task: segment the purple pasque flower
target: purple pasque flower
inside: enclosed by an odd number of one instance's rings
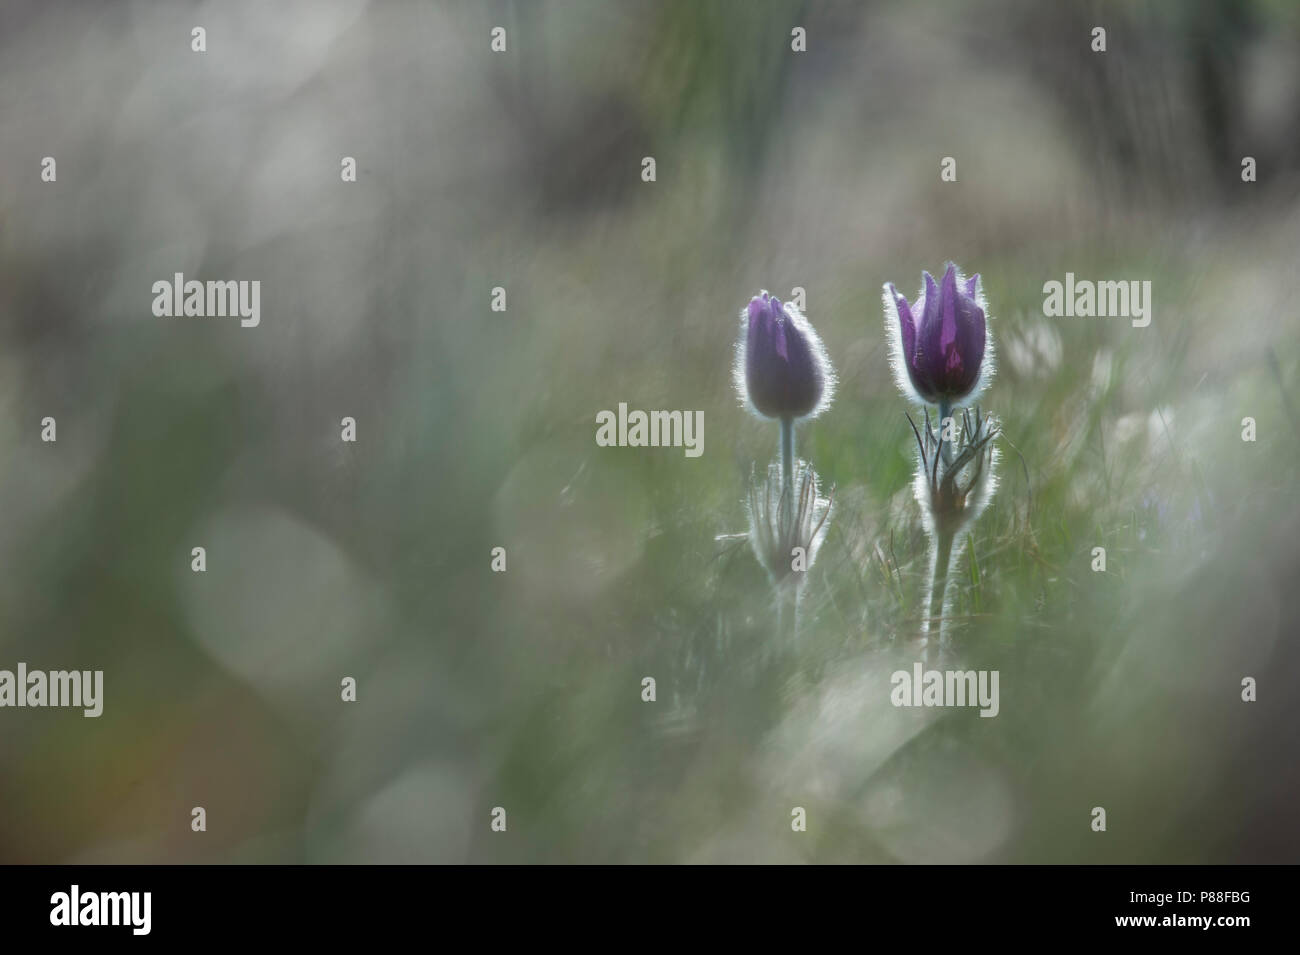
[[[939,284],[928,272],[923,272],[923,287],[912,306],[892,283],[886,283],[884,291],[886,322],[893,353],[892,362],[900,388],[924,403],[945,406],[972,403],[992,375],[993,360],[991,342],[987,334],[986,307],[978,273],[965,280],[950,261]]]
[[[775,419],[792,420],[816,416],[829,405],[833,390],[834,376],[823,346],[815,330],[793,305],[784,303],[764,290],[741,313],[741,331],[735,368],[735,381],[740,394],[759,415]]]

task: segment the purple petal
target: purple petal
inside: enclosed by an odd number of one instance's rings
[[[928,272],[923,272],[925,290],[921,316],[918,323],[916,350],[911,361],[911,369],[913,373],[913,382],[922,396],[929,400],[941,378],[942,370],[942,353],[939,339],[942,331],[941,296],[935,280]]]
[[[950,388],[956,394],[964,396],[974,387],[978,379],[986,347],[986,325],[985,314],[973,299],[965,298],[959,304],[958,339],[954,350],[960,354],[962,360],[958,366],[961,372]]]
[[[896,305],[899,321],[903,353],[905,361],[909,365],[915,350],[916,334],[915,322],[909,305],[904,296],[898,293],[893,283],[889,283],[888,289]]]
[[[942,309],[942,328],[939,338],[940,351],[943,357],[943,371],[949,373],[960,373],[962,369],[962,358],[960,350],[956,347],[958,335],[958,314],[959,304],[956,277],[956,266],[950,263],[945,272],[941,291]]]
[[[938,313],[934,311],[939,304],[939,292],[938,287],[932,275],[927,271],[923,271],[924,289],[924,310],[925,316],[932,316]],[[924,316],[921,324],[926,324]]]
[[[789,361],[788,340],[787,334],[789,322],[779,299],[771,297],[772,309],[772,321],[774,328],[773,336],[775,351],[783,360]]]

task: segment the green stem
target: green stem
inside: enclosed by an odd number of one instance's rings
[[[927,601],[927,616],[923,625],[923,633],[928,634],[927,648],[932,662],[937,662],[938,651],[946,636],[947,626],[943,619],[948,581],[949,568],[954,540],[954,535],[949,531],[937,529],[932,546],[931,583]]]
[[[778,604],[778,632],[783,638],[793,643],[798,637],[799,622],[798,589],[797,582],[789,578],[777,585],[776,596]]]
[[[781,418],[781,456],[782,495],[791,494],[791,500],[794,492],[792,484],[794,477],[793,469],[794,451],[794,423],[792,418]]]
[[[778,520],[782,539],[788,540],[796,519],[794,504],[796,490],[794,486],[794,422],[792,418],[781,418],[781,495]],[[795,579],[786,579],[779,586],[779,611],[778,624],[780,632],[792,641],[797,638],[798,626],[798,588]]]
[[[945,400],[941,400],[939,406],[940,448],[940,454],[945,465],[951,463],[952,457],[952,444],[943,437],[945,428],[943,423],[952,416],[953,409],[951,403]]]

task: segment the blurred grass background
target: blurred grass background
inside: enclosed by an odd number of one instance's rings
[[[9,0],[0,24],[0,667],[104,669],[105,711],[0,710],[0,861],[1294,862],[1300,852],[1296,627],[1286,602],[1300,578],[1296,403],[1300,401],[1300,11],[1290,2],[974,3],[659,2],[46,4]],[[984,276],[1000,368],[983,404],[1003,420],[1002,486],[964,555],[958,641],[965,666],[1001,670],[1001,715],[891,707],[889,673],[910,666],[926,549],[910,487],[912,436],[888,368],[879,290],[889,280],[909,294],[948,258]],[[785,297],[799,285],[841,380],[835,405],[799,435],[799,450],[837,490],[832,529],[810,578],[798,642],[777,632],[765,579],[748,548],[714,541],[744,528],[744,479],[776,453],[776,429],[740,409],[729,376],[739,308],[763,287]],[[152,317],[150,285],[181,270],[189,278],[262,280],[262,323]],[[640,409],[703,409],[705,453],[595,447],[595,413],[623,401]],[[1043,318],[1043,282],[1077,278],[1151,280],[1154,321]],[[357,157],[359,182],[340,183],[339,158]],[[208,548],[207,574],[190,573],[190,547]],[[338,701],[342,676],[358,678],[358,703]],[[790,832],[790,807],[808,808],[808,833]],[[492,806],[508,809],[508,834],[488,830]],[[508,29],[508,53],[489,52],[491,27]],[[343,415],[358,419],[357,444],[338,440]],[[1240,702],[1242,677],[1258,679],[1259,702]],[[958,182],[939,182],[942,157],[957,158]],[[658,702],[640,702],[641,677],[657,678]],[[1107,573],[1090,572],[1092,547],[1108,548]],[[58,419],[58,443],[39,441],[44,416]],[[58,183],[39,181],[45,155],[57,157]],[[1090,831],[1091,807],[1107,808],[1108,832]],[[189,50],[194,25],[207,28],[208,53]],[[494,546],[508,549],[508,572],[489,571]],[[209,831],[190,832],[190,807],[202,805]],[[1244,155],[1258,159],[1258,182],[1240,181]],[[807,29],[808,52],[790,52],[792,27]],[[508,312],[488,309],[496,285],[508,289]],[[640,181],[644,155],[657,158],[657,182]],[[1242,417],[1257,419],[1258,442],[1241,441]],[[1089,50],[1096,25],[1107,28],[1107,53]]]

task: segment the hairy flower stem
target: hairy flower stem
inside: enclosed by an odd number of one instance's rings
[[[946,603],[948,574],[954,539],[952,531],[941,526],[935,528],[931,546],[930,586],[926,601],[926,616],[922,632],[927,636],[926,647],[927,662],[937,666],[947,635],[947,626],[943,618]],[[945,472],[953,460],[953,442],[945,437],[953,414],[952,403],[942,399],[939,404],[939,435],[938,462]]]
[[[793,502],[794,490],[793,486],[794,434],[794,420],[789,417],[783,417],[780,422],[781,432],[781,459],[782,497],[783,505],[787,494]]]
[[[953,410],[950,401],[941,401],[939,405],[940,454],[944,464],[949,465],[952,460],[952,443],[943,437],[947,430],[945,423],[952,415]]]
[[[778,633],[792,641],[798,638],[799,620],[799,599],[797,586],[793,580],[787,580],[777,584],[775,596],[778,606]]]
[[[780,419],[781,437],[781,494],[778,517],[783,534],[797,519],[795,503],[796,495],[794,465],[794,420],[790,417],[784,417]],[[778,629],[783,634],[788,634],[790,640],[797,638],[798,626],[798,589],[794,580],[786,580],[778,585]],[[790,560],[793,555],[785,555],[785,559]]]
[[[931,545],[931,561],[930,586],[926,601],[927,614],[922,627],[922,633],[928,636],[926,647],[928,662],[937,664],[942,644],[946,642],[948,627],[944,617],[949,572],[954,536],[950,530],[937,529]]]

